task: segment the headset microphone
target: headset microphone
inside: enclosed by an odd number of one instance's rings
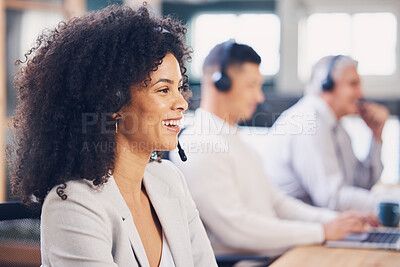
[[[180,157],[180,158],[183,162],[187,161],[187,157],[178,140],[178,146],[177,144],[178,149],[178,153]]]

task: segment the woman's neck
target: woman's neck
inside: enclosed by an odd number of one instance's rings
[[[117,135],[116,140],[115,160],[115,164],[113,176],[116,183],[120,191],[124,198],[128,202],[141,202],[142,184],[143,176],[147,164],[151,154],[151,152],[141,151],[136,150],[125,137],[121,135]]]

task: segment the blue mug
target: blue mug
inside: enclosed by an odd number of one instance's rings
[[[379,218],[383,226],[392,227],[398,227],[399,223],[400,216],[399,215],[399,203],[393,202],[383,202],[379,204]]]

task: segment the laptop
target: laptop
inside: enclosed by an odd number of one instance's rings
[[[380,228],[375,228],[371,231],[366,233],[356,234],[351,234],[347,236],[343,239],[335,241],[328,241],[324,244],[328,247],[354,248],[382,249],[389,250],[396,250],[400,251],[400,228],[394,228],[378,227]]]

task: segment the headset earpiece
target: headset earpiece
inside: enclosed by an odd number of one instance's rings
[[[322,87],[323,91],[330,91],[332,90],[334,86],[334,82],[330,76],[324,79],[322,83]]]
[[[333,89],[335,84],[333,79],[332,77],[332,73],[335,63],[341,56],[342,55],[335,55],[331,60],[329,64],[326,77],[322,82],[322,87],[323,91],[327,92],[332,90]]]
[[[231,80],[228,75],[221,72],[215,72],[212,77],[212,78],[217,89],[222,92],[228,92],[231,86]]]
[[[228,41],[224,44],[224,46],[222,52],[221,64],[220,71],[213,74],[212,77],[214,84],[218,91],[225,92],[229,91],[231,87],[231,80],[229,76],[228,76],[226,72],[227,70],[227,66],[229,61],[232,48],[235,43],[232,39]]]

